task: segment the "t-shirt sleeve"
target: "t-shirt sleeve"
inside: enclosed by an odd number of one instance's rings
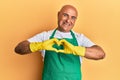
[[[88,47],[90,47],[96,44],[94,43],[83,34],[78,34],[77,37],[78,44],[81,46]]]
[[[45,40],[47,39],[48,38],[44,36],[47,36],[47,32],[43,32],[38,34],[37,34],[34,36],[28,39],[26,39],[30,42],[41,42]],[[45,38],[46,38],[46,39],[45,39]]]

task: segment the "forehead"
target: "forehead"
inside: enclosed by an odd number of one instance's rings
[[[74,7],[68,6],[64,7],[59,11],[62,13],[66,13],[72,16],[77,16],[77,11]]]

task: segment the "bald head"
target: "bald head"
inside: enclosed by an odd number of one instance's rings
[[[78,15],[77,9],[73,6],[71,5],[64,5],[60,10],[59,12],[63,12],[68,9],[70,9],[74,11],[75,11],[76,15]]]

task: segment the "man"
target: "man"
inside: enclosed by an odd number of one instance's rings
[[[76,8],[71,5],[64,5],[58,13],[58,25],[57,29],[52,30],[43,32],[27,40],[21,42],[16,46],[15,51],[17,53],[21,54],[25,54],[33,52],[40,51],[41,49],[44,59],[44,67],[43,71],[42,80],[81,80],[81,56],[85,57],[86,58],[96,60],[103,59],[105,56],[105,54],[102,48],[99,46],[95,44],[82,34],[77,33],[71,30],[73,28],[78,15]]]

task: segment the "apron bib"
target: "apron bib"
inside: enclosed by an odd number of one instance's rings
[[[54,51],[46,51],[45,56],[44,63],[44,67],[42,76],[42,80],[81,80],[81,66],[79,56],[78,56],[71,54],[57,53]],[[71,39],[67,38],[63,38],[72,44],[76,46],[78,46],[78,44],[74,34],[72,31],[70,31],[73,38]],[[63,45],[59,46],[56,44],[54,44],[53,47],[57,49],[64,49],[64,47],[62,46]],[[50,38],[51,39],[52,37],[53,39],[56,31],[55,29]]]

